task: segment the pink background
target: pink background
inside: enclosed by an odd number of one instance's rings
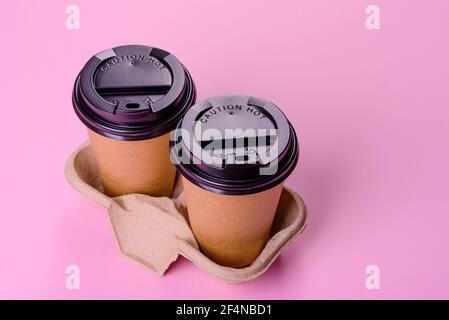
[[[363,298],[449,298],[449,89],[449,1],[350,0],[258,1],[99,1],[73,0],[81,9],[81,30],[68,30],[65,25],[67,1],[10,1],[3,4],[0,24],[2,59],[0,83],[2,104],[1,208],[0,239],[0,298]],[[243,93],[270,99],[281,107],[297,129],[302,150],[299,165],[287,183],[304,198],[310,210],[309,226],[305,233],[292,244],[266,274],[255,281],[241,285],[226,285],[212,278],[181,257],[163,278],[153,275],[120,254],[107,216],[103,209],[74,191],[65,180],[63,172],[65,161],[71,152],[86,139],[86,132],[72,110],[71,91],[75,76],[90,56],[104,48],[133,43],[151,45],[171,51],[190,69],[198,88],[199,99],[226,93]],[[380,5],[382,29],[371,31],[365,28],[365,7],[370,4]],[[69,291],[65,287],[65,267],[76,263],[81,269],[81,289]],[[371,264],[379,265],[381,273],[381,290],[367,290],[365,286],[365,267]]]

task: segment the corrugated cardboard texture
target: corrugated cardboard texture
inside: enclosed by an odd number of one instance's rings
[[[271,231],[270,239],[258,257],[249,266],[242,268],[232,268],[222,266],[212,261],[201,252],[194,236],[189,226],[182,185],[179,178],[171,197],[152,197],[140,194],[132,194],[111,198],[105,195],[98,175],[96,163],[92,154],[90,145],[86,143],[73,153],[67,162],[65,172],[67,178],[71,185],[78,191],[107,209],[112,224],[122,253],[159,275],[163,275],[171,263],[176,260],[179,254],[185,257],[213,276],[226,282],[237,283],[250,280],[259,276],[269,268],[287,244],[303,231],[306,225],[306,208],[301,198],[287,187],[283,188]]]

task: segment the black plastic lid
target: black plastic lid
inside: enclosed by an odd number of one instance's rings
[[[76,79],[72,98],[75,111],[83,123],[92,130],[102,135],[119,140],[141,140],[160,136],[174,129],[178,121],[195,101],[196,97],[196,90],[190,75],[186,69],[175,56],[161,49],[138,45],[127,45],[105,50],[92,57],[86,64]]]
[[[192,106],[173,132],[171,139],[171,158],[180,173],[191,182],[207,190],[221,194],[240,195],[261,192],[277,185],[286,179],[297,165],[299,150],[296,134],[292,126],[280,109],[270,102],[262,99],[246,96],[220,96],[207,99]]]

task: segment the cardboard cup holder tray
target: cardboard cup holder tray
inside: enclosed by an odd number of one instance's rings
[[[242,268],[232,268],[219,265],[213,262],[201,252],[188,223],[188,219],[182,187],[181,179],[177,179],[174,191],[171,198],[163,197],[153,197],[141,194],[132,194],[111,198],[103,193],[95,162],[89,143],[85,143],[74,152],[67,161],[65,170],[66,178],[73,187],[82,194],[107,209],[121,252],[125,255],[157,274],[162,276],[171,264],[180,254],[211,275],[225,282],[234,283],[244,282],[256,278],[266,271],[290,242],[305,229],[307,217],[306,207],[302,199],[293,191],[287,187],[283,189],[269,240],[257,259],[249,266]]]

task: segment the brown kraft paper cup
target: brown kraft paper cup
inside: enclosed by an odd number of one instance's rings
[[[171,141],[171,157],[182,177],[190,225],[203,253],[220,265],[231,267],[244,267],[250,264],[256,259],[268,240],[284,181],[295,168],[298,157],[298,146],[295,131],[283,114],[274,104],[261,99],[245,96],[222,96],[208,99],[193,106],[186,114],[174,132]],[[232,138],[227,137],[227,142],[215,137],[209,142],[195,136],[195,132],[205,132],[209,129],[221,131],[237,128],[276,129],[267,135],[259,137],[271,148],[278,147],[277,154],[266,163],[258,153],[257,146],[253,145],[242,135]],[[207,150],[208,143],[216,143],[213,152],[214,156],[224,160],[220,163],[209,163],[200,152]],[[275,162],[278,168],[271,174],[261,174],[261,169],[268,169]],[[245,150],[243,155],[231,150],[240,147]],[[224,145],[232,141],[231,145]]]
[[[112,197],[127,194],[135,193],[148,194],[154,196],[168,196],[172,193],[176,170],[170,161],[168,149],[170,134],[168,133],[155,138],[137,141],[124,141],[111,139],[98,134],[88,128],[88,133],[98,168],[100,177],[105,193]]]
[[[88,61],[76,79],[72,98],[75,112],[88,129],[88,133],[95,159],[97,163],[101,180],[106,194],[110,196],[119,196],[124,194],[139,193],[155,196],[171,196],[176,171],[169,158],[169,145],[170,133],[195,100],[196,94],[194,85],[189,73],[174,56],[163,50],[145,46],[131,45],[118,47],[100,52]]]
[[[271,228],[282,189],[282,183],[272,188],[258,193],[246,195],[225,195],[211,192],[196,186],[183,177],[183,183],[187,204],[190,224],[203,253],[218,264],[233,267],[244,267],[256,259],[269,238]],[[217,213],[211,216],[210,212]]]

